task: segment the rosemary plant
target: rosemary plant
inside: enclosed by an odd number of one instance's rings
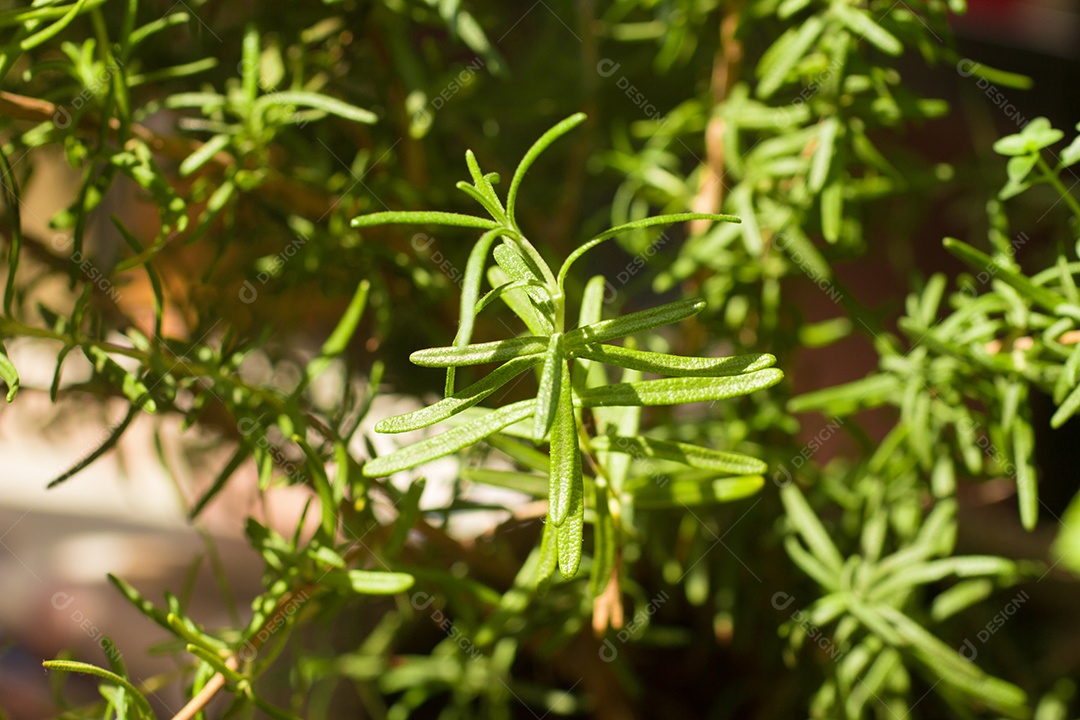
[[[482,172],[471,150],[465,154],[473,184],[462,181],[456,186],[485,208],[490,218],[435,212],[383,212],[355,218],[355,228],[396,222],[478,228],[485,231],[472,249],[465,272],[458,329],[453,345],[416,351],[409,359],[419,366],[447,368],[445,399],[431,406],[379,422],[378,432],[395,433],[429,427],[467,410],[532,368],[540,366],[536,398],[477,412],[456,427],[363,465],[364,475],[377,477],[408,469],[458,451],[515,425],[535,443],[549,443],[548,508],[539,561],[539,582],[545,583],[557,564],[564,578],[576,575],[581,558],[587,496],[592,497],[595,521],[592,589],[597,596],[607,587],[619,547],[618,521],[623,503],[637,496],[656,495],[658,489],[642,483],[626,485],[625,464],[610,466],[609,455],[639,453],[708,472],[688,491],[719,501],[743,497],[761,488],[766,464],[749,456],[689,444],[649,439],[636,433],[636,415],[607,409],[723,400],[771,387],[783,378],[770,354],[752,354],[720,358],[687,357],[644,351],[607,342],[685,320],[704,308],[703,300],[688,299],[609,319],[600,319],[605,278],[596,275],[585,287],[577,324],[568,326],[565,280],[574,263],[598,244],[635,229],[697,220],[739,222],[729,215],[693,213],[663,215],[620,225],[596,235],[572,252],[555,273],[525,235],[514,217],[519,188],[531,165],[550,144],[586,119],[580,112],[556,124],[528,150],[513,175],[504,204],[493,188],[500,177]],[[528,334],[493,342],[471,343],[475,316],[496,299],[503,300],[525,325]],[[662,379],[606,383],[604,365],[670,376]],[[454,388],[457,368],[490,363],[503,363],[481,379],[461,389]],[[659,488],[677,502],[683,487]],[[494,287],[481,297],[479,292],[486,272]],[[589,458],[592,476],[583,473],[582,454]],[[593,437],[587,428],[598,428],[600,435]]]

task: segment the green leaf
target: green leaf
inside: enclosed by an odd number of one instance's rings
[[[903,51],[903,45],[898,38],[884,29],[877,20],[862,10],[858,10],[845,3],[835,3],[830,6],[830,11],[858,38],[866,40],[888,55],[897,56],[901,55]],[[889,16],[887,11],[880,19]]]
[[[352,227],[368,227],[387,224],[425,224],[479,228],[487,230],[497,229],[499,225],[491,220],[474,216],[455,213],[431,211],[388,211],[369,214],[354,218],[351,222]]]
[[[1074,389],[1080,379],[1080,342],[1072,348],[1053,389],[1053,401],[1060,406],[1072,387]],[[1052,419],[1050,425],[1056,429],[1061,423],[1054,425]],[[1073,401],[1080,405],[1080,397]]]
[[[802,10],[809,4],[811,0],[784,0],[780,4],[777,10],[777,15],[780,19],[785,20]]]
[[[534,410],[534,401],[524,400],[500,408],[464,424],[410,446],[398,450],[388,455],[370,460],[362,467],[362,473],[368,477],[380,477],[417,466],[460,450],[504,428],[529,416]]]
[[[643,406],[666,405],[676,405],[688,403],[720,400],[743,395],[775,385],[784,377],[779,369],[766,369],[737,376],[718,378],[669,378],[629,383],[622,383],[586,389],[579,393],[582,407],[621,405],[639,405]]]
[[[230,135],[219,134],[212,137],[198,148],[181,163],[179,170],[181,176],[186,177],[197,171],[213,158],[217,153],[225,149],[231,142]]]
[[[241,682],[245,679],[244,676],[228,666],[220,654],[208,650],[199,645],[190,643],[185,646],[186,651],[202,660],[212,667],[214,671],[223,675],[227,681],[234,683]]]
[[[547,497],[549,490],[549,480],[547,476],[517,471],[496,470],[485,468],[463,468],[460,473],[461,477],[475,482],[513,490],[536,497]]]
[[[401,499],[396,503],[397,517],[394,521],[393,529],[387,542],[382,548],[383,557],[396,558],[403,548],[410,532],[412,532],[420,513],[420,498],[429,483],[421,477],[408,487]]]
[[[523,372],[541,362],[544,356],[537,354],[515,358],[504,364],[478,381],[460,390],[451,396],[422,409],[381,420],[375,425],[375,431],[382,433],[398,433],[416,430],[433,425],[475,405],[511,380],[517,377]]]
[[[578,321],[579,326],[585,326],[599,322],[602,318],[606,285],[606,281],[603,275],[594,275],[587,281],[582,297]]]
[[[670,324],[688,318],[704,309],[706,301],[694,298],[682,300],[646,310],[636,312],[573,329],[565,333],[564,342],[570,345],[579,345],[583,343],[598,343]]]
[[[764,484],[764,478],[760,476],[743,476],[718,479],[708,482],[702,482],[690,480],[672,480],[663,484],[655,483],[640,485],[632,490],[633,501],[636,507],[642,509],[657,509],[684,506],[695,506],[727,502],[745,498],[758,492]]]
[[[568,354],[575,357],[598,361],[611,365],[664,375],[706,377],[738,375],[770,367],[775,363],[775,357],[769,354],[751,354],[729,357],[708,358],[702,357],[689,357],[635,350],[613,345],[587,343],[581,340],[567,349]]]
[[[320,376],[330,364],[331,359],[338,357],[344,353],[356,330],[365,310],[370,290],[370,282],[365,279],[360,281],[350,302],[334,330],[321,347],[319,355],[308,364],[305,370],[307,382],[311,382]]]
[[[70,24],[82,11],[88,0],[78,0],[67,13],[54,23],[50,25],[30,36],[19,41],[18,48],[24,52],[32,49],[46,42],[54,37]]]
[[[948,251],[966,263],[978,272],[993,271],[994,276],[1014,288],[1033,302],[1056,314],[1071,317],[1080,317],[1080,309],[1067,302],[1065,298],[1052,291],[1034,283],[1028,278],[1016,272],[1005,263],[953,238],[945,238],[942,243]]]
[[[794,530],[800,534],[816,558],[824,564],[831,572],[839,574],[844,566],[843,557],[826,530],[795,483],[789,483],[780,489],[780,496],[786,512],[787,518]]]
[[[255,104],[256,111],[262,112],[271,107],[285,105],[291,105],[308,107],[355,122],[367,124],[374,124],[379,119],[373,112],[319,93],[300,91],[280,91],[260,97]]]
[[[238,448],[211,485],[195,503],[188,513],[189,520],[194,520],[211,500],[223,489],[229,479],[249,457],[250,453],[242,442]]]
[[[152,720],[156,717],[144,695],[127,679],[107,670],[82,662],[63,660],[52,660],[41,663],[46,670],[56,670],[64,672],[71,672],[95,676],[103,679],[125,689],[134,700],[138,717]]]
[[[546,132],[530,147],[516,169],[508,191],[506,208],[508,217],[512,225],[516,227],[515,211],[517,194],[523,178],[537,158],[557,139],[586,120],[586,115],[582,113],[576,113],[561,121]]]
[[[941,622],[974,605],[986,600],[994,590],[994,583],[988,579],[981,578],[960,582],[942,592],[934,598],[931,608],[931,617],[937,622]]]
[[[822,121],[818,135],[818,145],[814,153],[809,174],[807,178],[807,187],[813,193],[817,193],[823,188],[828,175],[831,160],[835,152],[834,146],[840,124],[839,119],[834,116]]]
[[[568,513],[561,525],[557,527],[558,545],[558,564],[561,575],[565,578],[572,578],[577,574],[582,554],[584,518],[583,486],[578,482],[573,485],[570,506]]]
[[[820,560],[806,549],[794,535],[789,535],[784,538],[785,550],[794,564],[822,587],[830,591],[836,591],[840,590],[839,574],[828,567]]]
[[[1027,90],[1032,87],[1033,81],[1031,77],[1016,73],[1000,70],[967,58],[962,58],[956,54],[949,52],[947,54],[951,62],[956,62],[958,72],[965,77],[972,75],[979,78],[984,78],[995,85],[1023,90]]]
[[[9,358],[2,342],[0,342],[0,377],[7,386],[6,402],[11,403],[15,398],[18,392],[20,385],[20,381],[18,372],[16,368]]]
[[[325,461],[314,448],[302,437],[298,434],[293,434],[291,440],[301,448],[307,460],[307,465],[312,483],[319,501],[321,516],[320,528],[324,542],[329,542],[335,535],[337,531],[338,520],[339,498],[335,497],[326,469]]]
[[[553,331],[552,322],[538,310],[535,303],[531,298],[528,288],[514,290],[500,295],[503,301],[524,323],[530,332],[538,336],[547,336]],[[488,272],[488,280],[495,289],[514,282],[501,267],[489,267]]]
[[[667,225],[694,220],[711,220],[717,222],[730,222],[737,223],[741,222],[740,218],[729,215],[702,213],[682,213],[649,217],[619,225],[597,235],[573,251],[564,262],[558,273],[558,282],[561,287],[571,266],[586,252],[602,242],[632,230],[661,225]]]
[[[466,150],[466,162],[474,182],[473,187],[461,181],[455,186],[464,191],[472,197],[498,221],[504,223],[508,222],[502,205],[489,180],[485,177],[480,169],[474,154],[471,150]]]
[[[539,593],[545,593],[550,583],[559,558],[558,539],[559,531],[551,522],[544,524],[539,554],[539,560],[537,568],[536,585]]]
[[[163,628],[168,629],[167,615],[142,596],[130,583],[112,574],[107,574],[107,578],[128,601],[143,615]]]
[[[1059,156],[1060,162],[1062,168],[1068,167],[1080,161],[1080,134],[1067,146],[1063,149]]]
[[[454,340],[454,347],[464,347],[470,342],[476,314],[476,310],[484,268],[487,263],[487,257],[490,247],[499,235],[499,231],[493,230],[484,234],[475,244],[470,252],[463,281],[460,305],[459,327]],[[445,396],[453,395],[455,382],[455,371],[452,366],[446,373]]]
[[[869,601],[884,602],[914,587],[940,581],[948,577],[1006,576],[1017,574],[1016,564],[1004,558],[993,556],[962,556],[921,563],[907,563],[900,566],[884,580],[877,581],[866,596]]]
[[[616,527],[610,511],[607,488],[597,483],[594,489],[594,505],[595,519],[593,525],[593,541],[594,547],[589,582],[590,594],[594,597],[601,596],[612,578],[617,550]]]
[[[425,367],[443,367],[475,365],[493,362],[500,362],[527,355],[543,355],[547,350],[549,343],[548,338],[536,336],[525,336],[486,343],[432,348],[416,351],[410,355],[410,361],[417,365]]]
[[[547,435],[555,417],[557,404],[563,402],[563,392],[561,386],[563,380],[568,378],[562,344],[562,334],[557,332],[551,335],[540,378],[535,404],[533,431],[533,441],[540,444]]]
[[[1056,410],[1051,418],[1050,423],[1052,428],[1057,429],[1064,425],[1066,421],[1075,414],[1080,406],[1080,385],[1076,385]]]
[[[505,243],[496,247],[493,253],[497,264],[511,280],[528,282],[531,287],[526,287],[523,292],[517,294],[524,301],[520,303],[506,302],[534,334],[543,335],[550,334],[553,329],[550,317],[554,311],[547,287],[542,281],[543,273],[540,269],[533,266],[534,261],[529,257],[521,253],[513,244]],[[523,306],[519,311],[518,304]]]
[[[903,644],[911,648],[919,659],[938,677],[946,683],[965,693],[986,703],[990,708],[1014,717],[1027,717],[1027,696],[1021,689],[1012,684],[990,676],[901,612],[889,606],[877,606],[878,613],[891,624]]]
[[[546,452],[542,452],[530,446],[500,435],[492,435],[485,441],[494,448],[505,454],[519,464],[541,473],[546,477],[550,469],[550,457]],[[546,484],[544,492],[546,493]]]
[[[721,472],[736,475],[751,475],[762,474],[767,471],[767,465],[761,460],[742,454],[718,451],[695,445],[686,443],[652,439],[644,437],[628,437],[608,435],[601,435],[591,439],[591,445],[596,450],[629,454],[635,457],[676,462],[696,468]]]
[[[1052,555],[1055,560],[1060,562],[1074,574],[1080,576],[1080,493],[1076,493],[1073,497],[1061,517],[1057,535],[1052,546]]]
[[[730,201],[743,218],[742,229],[743,242],[747,252],[756,257],[762,253],[764,246],[764,242],[760,226],[757,220],[758,213],[753,204],[754,188],[750,182],[742,182],[731,192]]]
[[[50,489],[57,486],[80,472],[114,447],[138,413],[138,407],[131,405],[123,419],[111,431],[108,437],[93,451],[77,462],[70,468],[47,484],[45,488]]]
[[[548,520],[552,525],[561,526],[583,501],[583,485],[582,462],[578,439],[577,421],[575,416],[568,368],[565,362],[560,364],[560,381],[554,420],[551,430],[551,465],[549,477],[549,499]],[[561,547],[562,536],[560,536],[560,558],[563,551]],[[580,546],[577,551],[580,555]]]
[[[578,319],[578,326],[583,326],[599,322],[603,316],[604,297],[606,292],[607,283],[603,275],[594,275],[586,284],[581,300]],[[603,367],[578,356],[571,370],[571,375],[577,389],[589,386],[596,386],[608,383],[607,373]],[[567,349],[567,355],[575,355]]]
[[[821,34],[824,24],[821,18],[816,15],[806,20],[798,29],[791,28],[767,50],[768,63],[763,62],[759,68],[761,79],[757,87],[756,93],[759,98],[766,99],[782,86],[793,68],[807,53],[811,46]]]
[[[1016,480],[1021,521],[1024,528],[1029,531],[1034,530],[1038,520],[1039,503],[1037,479],[1033,463],[1033,431],[1030,425],[1018,418],[1012,429],[1013,453],[1016,470]]]
[[[150,394],[149,388],[137,377],[123,368],[104,351],[96,346],[83,347],[83,352],[93,364],[96,371],[110,383],[119,389],[123,395],[129,399],[133,405],[150,413],[155,413],[157,409],[156,403]]]
[[[166,598],[171,609],[166,616],[166,621],[169,628],[176,635],[190,643],[196,644],[211,651],[228,650],[229,646],[218,638],[211,635],[206,632],[190,618],[183,615],[177,598],[167,591]]]
[[[873,407],[893,398],[900,387],[900,380],[893,374],[880,373],[845,384],[803,394],[788,401],[787,408],[791,413],[800,413],[815,410],[825,410],[835,415],[846,415],[864,407]]]
[[[358,570],[350,570],[346,571],[330,569],[318,582],[332,588],[368,595],[389,595],[403,592],[413,586],[415,581],[413,576],[407,573]]]
[[[1037,154],[1039,150],[1049,146],[1061,140],[1064,136],[1063,132],[1052,127],[1050,121],[1044,117],[1036,117],[1025,125],[1021,132],[1000,139],[994,143],[993,148],[995,152],[1008,156],[1018,156],[1028,154]]]
[[[828,243],[835,243],[839,240],[843,223],[844,184],[841,179],[837,178],[824,187],[820,198],[822,233]]]
[[[1027,179],[1031,171],[1037,163],[1039,156],[1036,154],[1028,154],[1010,157],[1006,165],[1007,176],[1011,185],[1021,186]]]

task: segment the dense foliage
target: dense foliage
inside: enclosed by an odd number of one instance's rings
[[[916,94],[902,76],[951,76],[1010,92],[1028,81],[958,54],[947,21],[963,2],[779,0],[560,0],[527,4],[422,0],[256,3],[49,0],[0,10],[5,241],[9,260],[0,325],[0,375],[15,406],[29,393],[125,400],[127,409],[101,445],[53,483],[59,493],[143,416],[178,416],[229,455],[189,496],[192,522],[253,464],[261,487],[305,486],[310,498],[292,533],[247,518],[246,537],[264,563],[263,590],[239,625],[205,628],[176,595],[148,599],[123,578],[110,578],[124,598],[169,633],[181,674],[166,679],[130,677],[121,657],[48,660],[47,668],[98,676],[101,702],[68,711],[70,717],[162,716],[152,689],[178,683],[189,705],[176,717],[215,716],[529,717],[1023,717],[1068,718],[1078,658],[1060,649],[1056,615],[1031,610],[1051,582],[1075,592],[1071,569],[1080,569],[1080,502],[1060,522],[1039,494],[1037,398],[1048,395],[1055,429],[1080,410],[1080,202],[1075,191],[1080,138],[1036,117],[993,144],[992,189],[969,167],[952,167],[914,148],[918,129],[949,117],[948,103]],[[969,269],[958,277],[920,272],[905,251],[947,189],[961,194],[969,222],[943,245]],[[963,539],[984,488],[1013,500],[1015,534],[1061,523],[1055,544],[1038,555]],[[849,271],[873,256],[894,258],[913,287],[902,309],[862,300]],[[23,197],[43,164],[60,155],[80,179],[51,218],[30,217]],[[877,358],[870,375],[823,388],[799,370],[816,356],[838,365],[860,340]],[[56,359],[52,387],[19,386],[20,351],[44,345]],[[373,417],[379,396],[431,397],[442,399],[396,417]],[[455,519],[496,508],[503,522],[478,537],[462,536]],[[1017,253],[1036,236],[1041,252],[1025,270]],[[434,507],[423,491],[436,480],[451,488]],[[90,367],[88,381],[65,381],[65,365]],[[449,472],[426,463],[454,457]]]

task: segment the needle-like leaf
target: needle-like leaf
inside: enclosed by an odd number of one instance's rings
[[[584,510],[583,489],[580,482],[572,486],[571,503],[568,513],[562,524],[558,528],[558,564],[561,575],[565,578],[572,578],[577,574],[582,554],[584,518]]]
[[[586,115],[582,113],[576,113],[561,121],[546,132],[530,147],[520,162],[512,178],[507,197],[507,215],[512,225],[516,225],[515,213],[517,196],[520,185],[525,175],[536,160],[555,140],[586,120]]]
[[[427,407],[412,412],[383,419],[375,425],[375,431],[382,433],[401,433],[428,427],[444,420],[476,404],[529,368],[539,364],[545,356],[538,354],[514,358],[478,381],[460,390],[453,395]]]
[[[951,253],[966,263],[978,272],[989,272],[1018,291],[1036,304],[1055,314],[1080,319],[1080,307],[1069,303],[1066,298],[1040,285],[1035,284],[1028,278],[1012,269],[1006,262],[990,256],[954,238],[946,238],[943,242],[944,247]]]
[[[560,372],[561,376],[555,416],[551,431],[551,463],[549,479],[549,502],[548,521],[556,526],[560,526],[574,510],[575,496],[577,504],[581,502],[583,481],[580,449],[578,443],[576,419],[574,413],[569,374],[566,363],[561,363]]]
[[[685,299],[657,307],[625,315],[620,317],[602,321],[566,332],[565,342],[569,345],[578,345],[582,343],[598,343],[674,323],[689,317],[701,311],[706,306],[702,299]]]
[[[596,598],[603,593],[612,577],[618,544],[615,523],[609,507],[608,489],[604,486],[597,484],[594,489],[593,498],[593,509],[595,513],[593,540],[594,550],[590,569],[589,582],[590,594]]]
[[[527,336],[491,342],[467,345],[458,347],[454,346],[431,348],[417,351],[411,354],[410,359],[414,364],[425,367],[445,367],[474,365],[492,362],[499,362],[525,355],[542,354],[546,352],[549,342],[547,338],[534,336]]]
[[[476,307],[479,296],[483,273],[490,247],[499,236],[499,230],[492,230],[483,234],[475,244],[470,252],[462,285],[458,331],[455,337],[454,346],[461,347],[470,344],[476,316]],[[445,386],[445,394],[448,398],[455,391],[455,369],[452,365],[447,371]]]
[[[561,389],[566,363],[562,350],[561,333],[554,333],[551,337],[544,359],[544,363],[540,378],[534,415],[533,436],[534,442],[539,443],[545,439],[555,417],[557,404],[563,401]]]
[[[561,286],[571,266],[584,254],[602,242],[632,230],[663,225],[668,225],[695,220],[711,220],[715,222],[742,222],[737,216],[705,213],[681,213],[649,217],[616,226],[595,236],[572,252],[563,263],[558,274],[558,281]]]
[[[388,211],[359,216],[351,221],[352,227],[368,227],[389,224],[405,224],[418,225],[423,224],[466,227],[486,229],[495,229],[500,226],[492,220],[475,216],[447,212],[427,211]]]
[[[633,492],[635,507],[653,509],[721,503],[741,499],[759,491],[764,484],[764,478],[760,476],[746,476],[717,479],[706,483],[692,481],[674,480],[662,484],[655,483],[638,486]]]
[[[745,374],[719,378],[678,377],[629,383],[621,383],[582,390],[579,395],[582,407],[642,405],[640,406],[675,405],[696,402],[721,400],[743,395],[773,386],[783,378],[783,373],[777,369],[772,368]]]
[[[641,371],[672,376],[701,377],[729,376],[743,374],[770,367],[775,363],[775,357],[769,354],[750,354],[738,356],[717,358],[689,357],[635,350],[613,345],[579,342],[567,347],[567,354],[577,357]]]
[[[411,468],[450,454],[469,446],[502,429],[528,416],[534,409],[533,400],[524,400],[500,408],[467,423],[384,456],[370,460],[362,468],[363,474],[368,477],[380,477]]]
[[[15,398],[19,390],[20,384],[20,379],[17,369],[8,357],[2,342],[0,342],[0,377],[7,386],[6,402],[11,403]]]
[[[659,440],[642,437],[627,437],[607,435],[602,435],[591,439],[591,446],[597,450],[627,454],[635,457],[670,461],[685,464],[691,467],[738,475],[752,475],[766,473],[767,466],[763,461],[749,456],[736,453],[718,451],[687,443]]]

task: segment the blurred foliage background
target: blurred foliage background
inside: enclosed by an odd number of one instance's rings
[[[81,545],[84,567],[115,573],[105,602],[71,584],[32,538],[10,535],[2,580],[21,605],[4,616],[0,707],[11,717],[629,717],[702,718],[1075,717],[1080,553],[1074,414],[1080,404],[1080,213],[1077,5],[986,3],[789,0],[539,0],[535,4],[447,0],[251,2],[112,0],[0,3],[1,230],[6,258],[0,375],[10,392],[0,420],[13,459],[3,494],[27,482],[18,447],[41,433],[67,467],[36,484],[62,497],[119,450],[128,490],[136,494],[151,465],[168,480],[168,500],[203,537],[178,557],[172,526],[134,531],[120,544]],[[770,466],[754,495],[728,502],[706,492],[612,497],[620,514],[615,582],[596,587],[583,577],[535,587],[546,494],[543,446],[500,434],[447,460],[386,478],[363,478],[360,465],[399,446],[373,424],[442,395],[444,374],[405,362],[416,349],[452,344],[473,229],[351,226],[353,217],[390,210],[475,211],[454,184],[469,177],[465,149],[506,186],[521,155],[554,123],[580,110],[588,119],[535,162],[518,198],[519,225],[551,263],[609,227],[660,213],[733,213],[741,224],[698,221],[626,233],[582,262],[566,282],[579,296],[589,275],[602,274],[605,318],[694,295],[707,303],[694,319],[635,339],[643,350],[702,356],[773,353],[786,382],[733,400],[644,410],[639,421],[651,437],[755,455]],[[624,453],[638,489],[712,482],[642,452]],[[492,306],[473,332],[481,342],[521,331],[510,311]],[[34,501],[3,514],[3,534],[32,525]],[[35,526],[46,541],[80,525],[76,512]],[[499,402],[531,397],[532,380],[512,387]],[[75,639],[60,657],[50,634]],[[587,527],[585,566],[592,565],[593,530]]]

